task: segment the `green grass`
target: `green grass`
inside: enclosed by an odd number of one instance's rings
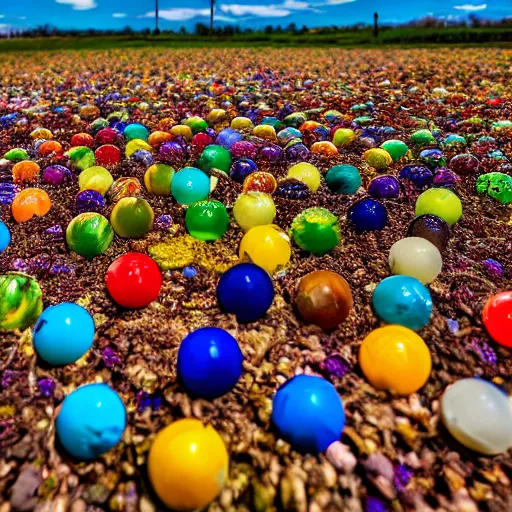
[[[378,39],[374,38],[370,29],[358,31],[341,31],[336,33],[322,34],[309,33],[304,35],[280,34],[266,34],[262,32],[235,35],[229,39],[218,36],[203,38],[193,35],[183,35],[164,34],[159,36],[129,35],[37,38],[29,39],[0,40],[0,52],[76,50],[96,50],[122,48],[161,47],[177,48],[200,47],[348,47],[425,46],[455,44],[465,46],[481,46],[512,47],[512,28],[471,28],[458,27],[454,28],[398,28],[382,30]]]

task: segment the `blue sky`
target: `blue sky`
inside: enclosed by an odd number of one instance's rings
[[[331,25],[349,25],[361,22],[372,23],[374,10],[378,10],[382,23],[401,23],[429,15],[450,20],[464,18],[473,13],[485,18],[501,18],[512,15],[512,0],[216,0],[216,19],[219,24],[237,24],[243,27],[259,28],[269,24],[285,26],[292,22],[300,26],[305,24],[311,27]],[[154,26],[154,0],[5,0],[0,2],[0,30],[9,27],[32,27],[46,23],[63,28],[109,28],[118,29],[128,25],[136,29]],[[160,0],[160,28],[180,29],[181,25],[191,29],[197,21],[207,23],[209,19],[209,0]]]

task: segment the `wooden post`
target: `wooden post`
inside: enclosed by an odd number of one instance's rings
[[[210,31],[210,37],[213,33],[213,29],[214,11],[214,0],[211,0],[210,17],[210,28],[209,33]]]
[[[378,14],[376,11],[374,14],[374,37],[377,38],[379,34],[378,18]]]

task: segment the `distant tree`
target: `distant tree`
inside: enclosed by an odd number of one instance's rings
[[[482,26],[482,21],[478,16],[474,14],[470,14],[468,18],[469,18],[470,22],[470,26],[474,28],[478,28]]]
[[[195,34],[202,37],[207,36],[209,32],[209,27],[202,23],[196,23],[195,28]]]
[[[181,28],[180,26],[179,33],[181,35],[186,35],[187,33],[186,27],[182,26]]]
[[[309,30],[307,26],[305,25],[304,24],[300,30],[300,33],[303,34],[305,34],[309,32]]]
[[[232,37],[234,34],[234,29],[231,25],[227,25],[224,27],[223,34],[224,36],[228,37]]]
[[[283,31],[283,27],[282,29],[281,25],[277,25],[275,28],[275,32],[281,34]]]
[[[296,24],[292,22],[292,23],[289,24],[286,30],[286,31],[290,33],[295,34],[297,33],[297,28]]]
[[[241,34],[242,32],[239,26],[237,24],[234,28],[234,34]]]
[[[134,34],[134,30],[129,26],[128,25],[124,27],[121,32],[124,35],[132,35]]]
[[[264,30],[265,33],[268,34],[272,34],[274,30],[273,26],[271,25],[267,25]]]

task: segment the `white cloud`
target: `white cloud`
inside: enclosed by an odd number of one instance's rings
[[[324,5],[340,5],[342,4],[355,2],[357,0],[327,0]]]
[[[201,16],[210,16],[210,9],[181,8],[171,8],[167,9],[159,10],[159,18],[169,21],[185,21]],[[156,14],[155,11],[150,11],[143,15],[139,16],[139,18],[154,18]]]
[[[127,17],[127,14],[125,13],[113,13],[112,16],[114,18],[123,18]]]
[[[57,3],[72,6],[73,10],[88,10],[93,9],[97,7],[95,0],[56,0]]]
[[[454,9],[459,10],[471,12],[479,11],[484,10],[487,8],[487,4],[480,4],[476,5],[470,4],[462,4],[464,5],[460,5],[454,6]]]
[[[292,13],[290,9],[283,8],[284,4],[278,5],[272,4],[266,5],[254,5],[232,4],[225,4],[220,6],[220,10],[225,13],[240,17],[241,16],[266,17],[274,17],[278,18],[288,16]]]

